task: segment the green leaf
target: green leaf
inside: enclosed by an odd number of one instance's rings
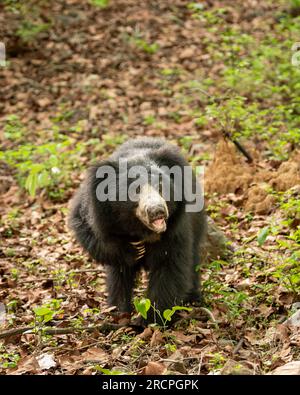
[[[34,197],[36,193],[36,191],[38,184],[38,177],[37,173],[33,172],[31,172],[28,176],[25,183],[25,187],[28,191],[31,197]]]
[[[151,306],[151,302],[149,299],[143,298],[139,300],[137,299],[134,300],[134,305],[137,312],[141,314],[141,315],[145,320],[147,317],[147,313]]]
[[[171,321],[172,316],[174,315],[175,311],[174,311],[170,309],[166,309],[165,311],[164,309],[163,316],[167,321]]]
[[[47,307],[37,307],[39,308],[35,308],[34,311],[36,315],[40,322],[42,322],[46,323],[50,321],[51,321],[55,314],[56,313],[49,308]]]
[[[38,186],[40,187],[44,187],[49,185],[51,180],[50,179],[48,172],[45,170],[43,170],[38,176]]]
[[[268,227],[263,227],[265,228],[261,229],[258,235],[257,239],[259,246],[262,246],[266,240],[270,232],[270,228]]]
[[[52,310],[47,307],[38,307],[34,309],[34,313],[38,316],[43,316],[47,315],[51,313],[52,315]]]
[[[182,306],[175,306],[171,309],[168,309],[164,310],[163,315],[163,316],[167,321],[171,321],[172,316],[173,316],[176,311],[184,310],[187,311],[192,311],[192,308],[190,308]]]
[[[91,0],[91,3],[95,6],[102,8],[104,8],[108,6],[109,2],[109,0]]]
[[[98,365],[95,366],[96,370],[97,370],[106,375],[125,375],[125,373],[121,371],[113,370],[106,369],[101,367]]]

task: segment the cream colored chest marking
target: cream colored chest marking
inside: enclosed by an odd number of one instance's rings
[[[137,253],[136,261],[137,261],[143,258],[145,255],[146,250],[144,241],[138,241],[136,242],[130,242],[130,243],[135,249]]]

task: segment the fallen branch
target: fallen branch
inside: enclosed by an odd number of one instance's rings
[[[56,335],[67,334],[85,331],[89,332],[98,331],[102,333],[106,333],[112,330],[115,330],[123,327],[127,327],[128,325],[117,324],[109,323],[103,323],[100,325],[91,326],[75,327],[55,328],[51,327],[41,328],[37,328],[33,326],[22,327],[20,328],[16,328],[5,331],[0,332],[0,339],[18,335],[25,333],[30,333],[32,334],[41,333],[49,335]]]
[[[24,327],[11,329],[6,331],[0,332],[0,339],[3,338],[4,338],[17,335],[22,334],[25,332],[33,329],[33,327],[29,326],[31,327],[27,326],[29,327]]]
[[[66,274],[68,275],[73,274],[90,273],[94,273],[103,272],[103,268],[98,268],[100,269],[87,269],[69,270],[71,271]],[[38,281],[56,281],[58,280],[54,277],[39,277],[41,278],[36,277],[38,278],[27,280],[29,279],[25,279],[19,278],[20,282],[25,283],[30,283]]]

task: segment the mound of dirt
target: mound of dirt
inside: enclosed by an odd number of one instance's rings
[[[274,169],[268,170],[260,168],[254,164],[247,164],[244,159],[237,151],[235,146],[230,141],[221,140],[218,144],[213,162],[206,171],[205,182],[205,190],[209,193],[227,194],[232,193],[243,196],[242,203],[245,210],[259,214],[268,214],[274,206],[275,201],[275,197],[267,191],[270,187],[278,191],[285,191],[297,185],[300,185],[300,151],[296,152],[288,161],[282,163],[278,169]]]
[[[214,193],[214,192],[222,194],[233,193],[243,193],[249,186],[253,180],[253,168],[245,163],[241,157],[236,152],[235,146],[231,143],[224,140],[221,140],[218,144],[213,162],[206,171],[205,178],[205,190],[210,193]]]
[[[261,215],[270,213],[274,207],[276,200],[274,196],[268,193],[266,189],[267,185],[265,183],[260,185],[255,185],[249,188],[245,202],[244,207],[246,211],[250,212],[254,212]]]
[[[297,152],[292,158],[287,161],[282,163],[270,181],[270,185],[277,191],[285,191],[297,185],[300,185],[300,152]]]

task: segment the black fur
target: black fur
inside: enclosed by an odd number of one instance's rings
[[[204,211],[193,213],[189,213],[185,211],[186,202],[167,202],[169,213],[166,232],[160,234],[159,240],[134,214],[137,203],[131,202],[98,202],[95,191],[100,180],[95,177],[97,167],[105,165],[112,165],[118,170],[118,160],[122,158],[128,161],[128,166],[140,164],[148,167],[154,163],[160,166],[165,165],[169,167],[176,165],[182,167],[188,165],[177,148],[163,140],[148,138],[139,138],[125,143],[107,160],[90,168],[87,176],[81,187],[75,196],[72,203],[69,224],[75,233],[76,238],[83,247],[97,261],[106,265],[107,271],[107,285],[110,304],[117,306],[120,311],[127,312],[131,311],[132,292],[137,274],[144,267],[149,273],[149,283],[147,295],[157,309],[162,312],[167,308],[189,302],[200,301],[200,286],[199,275],[194,268],[199,265],[199,245],[206,230],[206,219]],[[144,241],[146,251],[143,258],[136,260],[137,252],[131,242]],[[193,183],[197,182],[194,176]]]

